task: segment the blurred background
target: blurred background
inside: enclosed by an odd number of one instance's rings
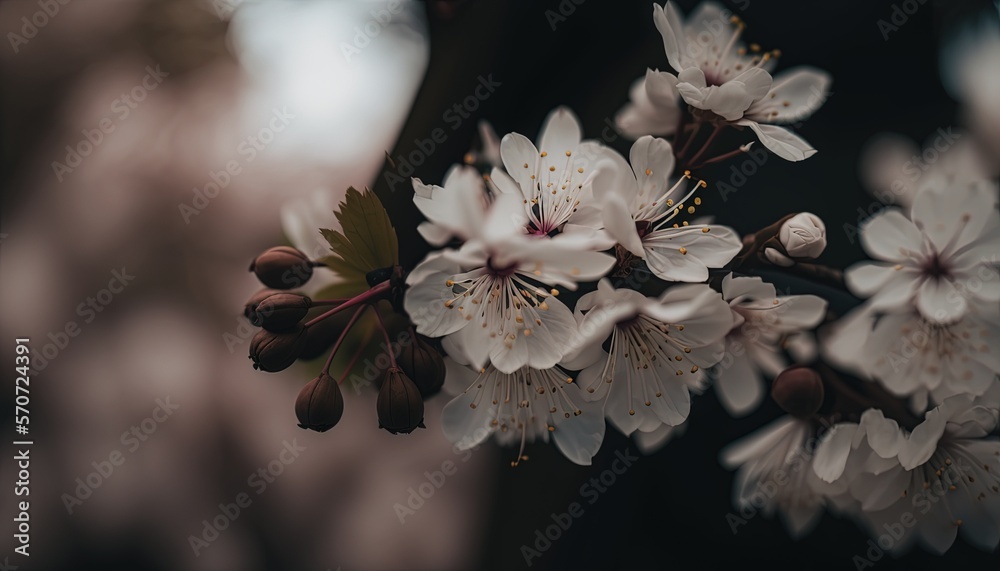
[[[25,569],[262,570],[403,569],[521,569],[527,566],[521,549],[575,501],[586,511],[530,565],[532,569],[673,567],[682,569],[748,565],[845,570],[868,549],[867,538],[852,522],[827,515],[809,537],[792,542],[780,522],[759,515],[733,533],[730,526],[732,475],[717,463],[720,447],[779,416],[774,404],[738,421],[729,418],[710,393],[696,400],[687,432],[653,455],[641,456],[591,505],[580,488],[636,446],[611,429],[592,467],[573,466],[552,447],[528,446],[529,461],[511,469],[513,452],[488,444],[470,453],[455,453],[435,422],[446,396],[428,401],[427,429],[399,438],[377,429],[373,390],[348,391],[344,420],[323,435],[297,429],[293,403],[301,385],[315,374],[307,365],[270,376],[250,368],[242,304],[259,286],[245,268],[259,251],[285,241],[281,207],[322,196],[332,205],[350,184],[378,191],[399,233],[404,264],[426,254],[408,184],[393,182],[411,175],[384,157],[410,157],[439,128],[447,135],[413,167],[413,175],[438,184],[448,168],[480,143],[476,122],[486,118],[500,134],[516,131],[533,138],[548,111],[566,104],[581,117],[586,135],[628,152],[612,125],[633,81],[649,67],[667,68],[661,40],[652,24],[650,1],[539,0],[3,0],[0,4],[0,150],[0,183],[3,189],[0,259],[0,343],[12,362],[14,337],[31,337],[31,557],[18,556],[11,518],[4,517],[0,562]],[[833,73],[832,93],[818,113],[796,129],[820,152],[801,164],[770,157],[746,186],[726,197],[706,195],[706,211],[742,233],[753,232],[789,212],[810,210],[824,217],[830,239],[824,262],[840,268],[864,257],[850,229],[874,211],[865,149],[880,133],[896,133],[919,145],[939,134],[985,125],[981,111],[1000,99],[995,81],[973,103],[942,48],[997,15],[989,2],[866,0],[818,3],[743,0],[723,3],[749,25],[744,38],[784,52],[777,70],[806,63]],[[943,559],[920,551],[875,563],[879,569],[995,568],[997,558],[958,542]],[[4,438],[3,514],[16,513],[14,453]],[[204,528],[243,492],[252,500],[214,536]],[[449,462],[456,468],[420,503],[414,495]],[[3,389],[2,426],[12,426],[13,390]],[[466,103],[484,81],[494,87],[487,97]],[[1000,130],[981,129],[963,136],[988,140]],[[728,165],[713,174],[726,181]],[[697,2],[681,1],[686,14]]]

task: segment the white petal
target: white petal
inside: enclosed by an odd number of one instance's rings
[[[780,157],[793,162],[804,160],[818,152],[806,141],[786,128],[774,125],[763,125],[748,119],[741,119],[736,124],[749,127],[756,133],[761,143],[770,150]]]
[[[624,198],[618,194],[608,194],[603,203],[603,218],[606,231],[616,240],[632,253],[640,257],[644,255],[642,242],[637,231],[635,222],[632,217]]]
[[[952,322],[960,318],[966,313],[968,306],[965,297],[960,294],[950,280],[929,278],[924,280],[917,292],[916,304],[922,315],[932,321],[940,323]]]
[[[572,344],[576,343],[577,325],[572,313],[562,302],[550,297],[547,301],[548,311],[526,307],[522,311],[525,323],[536,323],[531,329],[531,335],[519,334],[514,340],[495,339],[490,350],[490,359],[497,369],[506,373],[512,372],[525,365],[538,369],[549,369],[558,363]],[[482,327],[470,327],[484,332]],[[541,325],[537,325],[536,319],[541,321]]]
[[[455,398],[443,407],[441,420],[443,432],[447,438],[461,450],[468,450],[482,443],[492,433],[490,422],[495,415],[495,407],[486,399],[482,399],[475,409],[471,407],[479,391],[473,387]]]
[[[408,289],[404,298],[404,307],[419,333],[431,337],[438,337],[450,334],[465,326],[465,320],[459,312],[444,305],[446,301],[453,299],[454,295],[445,284],[452,274],[437,272],[428,275],[426,279],[414,284]]]
[[[795,430],[803,422],[789,416],[783,416],[764,427],[737,441],[726,446],[720,453],[720,461],[725,468],[732,469],[759,457],[765,454],[785,439],[789,432]]]
[[[923,238],[919,229],[897,209],[886,209],[874,216],[863,224],[861,228],[861,243],[868,254],[877,259],[893,262],[906,262],[916,252],[922,251],[923,245]]]
[[[897,422],[891,419],[886,419],[882,411],[875,409],[869,409],[862,414],[859,431],[854,440],[854,446],[857,447],[860,435],[865,437],[872,450],[882,458],[892,458],[897,456],[904,440]]]
[[[667,187],[675,165],[675,160],[671,144],[663,139],[646,136],[637,140],[631,147],[629,157],[631,166],[638,184],[640,200],[646,199],[650,200]]]
[[[740,298],[745,298],[770,301],[776,298],[776,291],[773,285],[765,282],[759,277],[735,277],[731,272],[724,277],[722,284],[722,290],[724,299],[729,302],[740,301]]]
[[[955,185],[946,189],[929,188],[918,191],[913,201],[912,213],[913,223],[928,236],[939,251],[950,245],[959,246],[979,236],[985,227],[997,217],[996,205],[996,188],[994,183],[993,188],[978,185],[966,186]]]
[[[670,73],[647,69],[643,87],[645,95],[653,106],[655,106],[660,113],[670,112],[676,109],[678,115],[680,111],[678,104],[679,93],[676,88],[678,78]],[[676,124],[676,115],[671,117]]]
[[[524,200],[532,200],[534,193],[534,185],[532,177],[536,175],[537,165],[539,158],[539,154],[533,143],[525,137],[517,133],[511,133],[504,136],[501,141],[500,150],[504,165],[508,173],[519,185]]]
[[[558,107],[549,114],[542,126],[538,150],[553,155],[561,155],[568,151],[574,151],[580,144],[582,137],[582,129],[579,121],[573,113],[567,107]]]
[[[845,281],[851,291],[857,295],[865,297],[870,297],[887,285],[897,274],[900,270],[895,270],[893,266],[875,262],[862,262],[847,269],[845,273]],[[912,279],[916,279],[915,274]]]
[[[835,425],[826,432],[817,445],[812,465],[812,469],[819,478],[825,482],[831,483],[839,479],[843,473],[851,450],[851,442],[858,429],[858,425],[854,423],[841,423]]]
[[[737,417],[745,415],[755,409],[764,398],[764,383],[760,373],[747,354],[737,355],[736,352],[727,347],[727,354],[731,357],[731,361],[725,361],[716,367],[714,387],[721,403],[730,414]]]
[[[668,10],[664,11],[662,7],[657,4],[653,5],[653,17],[655,26],[661,35],[663,40],[664,49],[667,57],[668,63],[677,71],[681,70],[680,52],[683,35],[683,27],[676,17],[676,12],[669,9],[669,1],[668,3]]]
[[[800,66],[785,71],[775,76],[770,90],[771,95],[756,103],[747,112],[747,116],[754,120],[769,123],[792,123],[800,121],[810,116],[824,103],[832,79],[829,73],[812,67]],[[777,115],[772,114],[776,111]]]
[[[558,422],[555,426],[555,430],[551,433],[556,447],[571,461],[580,465],[591,465],[592,458],[599,450],[604,438],[606,425],[601,404],[584,401],[579,390],[575,390],[570,393],[574,402],[582,412],[578,415]]]
[[[768,72],[759,67],[752,67],[747,69],[731,80],[744,84],[747,93],[754,101],[763,98],[771,88],[772,84],[772,77]]]

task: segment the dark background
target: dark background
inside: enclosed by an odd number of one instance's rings
[[[519,547],[534,544],[536,529],[544,529],[574,501],[584,505],[584,513],[530,568],[534,569],[724,568],[735,566],[851,570],[853,556],[866,554],[868,538],[854,522],[825,515],[818,527],[802,541],[792,541],[780,522],[757,515],[733,534],[725,516],[732,512],[732,475],[717,462],[720,448],[777,418],[780,410],[770,401],[748,418],[730,419],[710,392],[694,401],[687,432],[652,456],[643,457],[591,506],[578,490],[610,466],[619,450],[637,453],[634,445],[610,427],[603,447],[590,468],[571,465],[553,446],[529,445],[530,460],[512,470],[513,449],[496,454],[499,483],[492,495],[491,521],[479,547],[479,569],[513,570],[526,567]],[[960,125],[957,103],[948,96],[939,79],[938,52],[942,35],[954,23],[988,6],[989,2],[925,1],[886,41],[876,22],[890,19],[902,0],[867,0],[824,2],[746,0],[725,4],[748,24],[744,39],[783,51],[777,72],[802,63],[825,69],[833,75],[832,95],[815,115],[795,129],[820,152],[804,162],[788,163],[772,155],[747,184],[724,201],[709,187],[704,212],[742,233],[752,232],[791,212],[808,210],[821,214],[827,225],[829,246],[821,261],[841,268],[865,257],[842,227],[859,223],[859,210],[873,203],[859,179],[859,158],[867,141],[878,132],[896,132],[921,142],[940,128]],[[611,0],[471,0],[449,2],[429,1],[431,57],[426,78],[392,156],[410,153],[438,127],[447,130],[448,138],[414,173],[425,181],[439,183],[447,169],[476,143],[475,119],[489,119],[501,135],[514,130],[534,139],[545,116],[557,105],[568,105],[582,120],[586,138],[599,138],[627,98],[628,86],[649,67],[668,69],[660,37],[653,26],[650,0]],[[51,75],[49,82],[23,85],[11,77],[0,78],[3,130],[0,146],[0,178],[6,206],[14,210],[32,189],[13,183],[12,171],[34,152],[65,87],[74,81],[73,71]],[[144,544],[139,530],[135,540],[104,549],[83,539],[62,546],[80,560],[80,568],[156,568],[156,547]],[[997,568],[998,556],[977,551],[958,539],[945,557],[932,556],[918,548],[897,561],[887,556],[875,564],[877,569]],[[373,186],[389,209],[400,238],[404,261],[411,265],[427,251],[415,230],[419,217],[403,184],[393,193],[381,174]],[[490,76],[503,84],[454,132],[442,114],[474,92],[480,76]],[[111,52],[136,38],[110,38],[102,49]],[[728,179],[729,164],[703,174]],[[609,143],[626,154],[631,142],[620,138]],[[560,12],[563,17],[553,28],[545,12]],[[697,2],[681,1],[682,12],[689,13]],[[221,458],[227,469],[246,472]]]
[[[770,401],[748,418],[731,419],[710,393],[694,400],[687,433],[652,456],[640,460],[591,506],[579,487],[611,466],[618,452],[635,446],[611,428],[591,468],[568,464],[553,447],[529,446],[530,460],[511,470],[506,454],[499,461],[500,480],[491,528],[484,541],[480,568],[503,570],[524,568],[520,545],[534,546],[535,530],[552,524],[551,514],[564,513],[572,502],[581,502],[585,511],[547,552],[532,561],[532,569],[724,568],[735,565],[803,569],[853,569],[853,555],[866,556],[868,536],[853,522],[826,514],[811,535],[793,542],[779,521],[758,515],[733,534],[725,516],[731,512],[732,474],[718,465],[717,454],[724,445],[778,417],[780,410]],[[723,201],[710,188],[705,192],[706,212],[745,235],[793,211],[819,212],[827,225],[829,246],[821,261],[841,269],[865,256],[842,226],[855,225],[874,201],[859,181],[859,158],[868,139],[881,132],[897,132],[921,144],[940,127],[959,126],[956,102],[947,95],[939,78],[938,49],[943,35],[957,23],[987,7],[988,3],[927,1],[886,39],[876,22],[892,18],[894,2],[886,0],[845,2],[750,1],[724,4],[748,24],[743,39],[783,51],[776,72],[799,64],[814,65],[833,74],[832,94],[818,112],[795,129],[820,152],[806,161],[791,164],[772,155],[746,185]],[[546,114],[557,105],[568,105],[582,120],[585,138],[599,138],[627,97],[628,86],[649,67],[668,70],[660,36],[653,26],[650,1],[585,1],[578,5],[568,1],[459,2],[452,19],[431,18],[431,66],[393,156],[409,153],[437,127],[445,127],[441,114],[473,92],[481,73],[503,83],[472,117],[490,119],[499,134],[515,131],[534,139]],[[995,568],[1000,559],[970,547],[959,538],[944,558],[916,549],[896,561],[887,555],[875,564],[878,569]],[[474,121],[469,120],[415,171],[425,181],[440,181],[448,167],[475,141]],[[397,199],[381,176],[375,187],[388,205],[410,262],[426,253],[413,225],[401,221],[417,218],[409,201]],[[704,175],[728,180],[730,164]],[[609,143],[627,156],[630,141],[620,139]],[[552,26],[546,16],[548,9],[566,18]],[[686,15],[698,4],[684,0],[679,6]]]

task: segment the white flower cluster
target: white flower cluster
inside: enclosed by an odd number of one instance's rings
[[[730,228],[689,219],[703,202],[698,192],[709,184],[676,166],[700,167],[746,151],[752,140],[726,155],[703,159],[719,132],[752,129],[767,147],[788,160],[802,160],[816,151],[778,124],[801,120],[820,107],[830,80],[824,72],[800,69],[771,81],[777,53],[744,48],[738,37],[743,27],[715,4],[707,4],[684,25],[670,3],[654,8],[653,20],[663,37],[667,56],[678,75],[651,71],[618,119],[623,131],[636,137],[627,158],[601,142],[584,139],[580,123],[570,110],[559,107],[547,117],[535,142],[516,132],[498,138],[489,127],[482,128],[487,173],[469,165],[454,165],[439,187],[414,178],[415,204],[427,220],[418,229],[427,242],[439,248],[408,274],[404,306],[419,334],[441,338],[449,371],[445,389],[458,396],[444,408],[443,431],[461,448],[473,447],[492,432],[505,442],[524,443],[551,440],[572,461],[588,465],[602,444],[606,419],[625,434],[636,434],[645,449],[655,447],[688,418],[692,393],[699,394],[714,375],[725,406],[742,415],[762,402],[765,375],[772,377],[786,367],[789,345],[809,347],[808,333],[826,314],[826,302],[816,296],[784,296],[760,279],[718,274],[714,289],[707,284],[711,269],[725,268],[744,247],[740,237]],[[784,267],[819,256],[825,246],[825,228],[817,216],[806,214],[788,219],[767,254]],[[682,283],[652,297],[640,292],[651,279]],[[701,26],[713,25],[713,43],[705,46]],[[675,135],[683,150],[653,135]],[[590,292],[576,298],[572,293],[582,285]]]
[[[451,168],[440,187],[414,179],[415,203],[427,221],[418,228],[427,242],[439,248],[408,274],[404,306],[419,333],[442,340],[448,371],[445,389],[457,396],[443,409],[443,432],[461,448],[470,448],[494,433],[502,443],[519,444],[518,463],[527,442],[551,440],[573,463],[589,464],[603,442],[606,421],[650,451],[663,443],[687,422],[692,398],[711,382],[724,408],[733,416],[748,414],[762,403],[770,377],[772,397],[789,414],[722,451],[723,464],[736,470],[736,503],[780,514],[795,537],[808,532],[825,509],[857,518],[874,536],[899,525],[890,550],[900,551],[917,542],[938,553],[949,549],[959,531],[975,546],[994,550],[1000,541],[1000,442],[996,437],[1000,412],[1000,234],[997,185],[989,170],[964,159],[944,160],[899,186],[884,175],[867,176],[892,189],[891,205],[861,225],[861,243],[874,260],[849,268],[843,278],[850,292],[866,301],[822,331],[819,349],[811,332],[828,317],[828,301],[813,295],[785,295],[760,278],[731,272],[756,262],[781,271],[818,272],[813,261],[826,247],[826,226],[818,216],[801,212],[743,240],[727,227],[690,220],[708,183],[691,172],[746,152],[753,140],[721,154],[708,153],[724,134],[752,132],[763,147],[789,161],[805,160],[817,151],[785,126],[806,119],[822,105],[831,81],[826,72],[800,66],[771,77],[780,53],[742,43],[743,22],[712,2],[704,3],[685,20],[669,1],[652,11],[672,72],[651,69],[633,85],[629,101],[615,119],[620,130],[635,140],[627,158],[598,141],[584,140],[580,122],[567,108],[549,114],[535,143],[516,132],[497,138],[489,127],[483,130],[488,172],[466,164]]]
[[[897,136],[886,136],[871,145],[863,160],[863,174],[873,194],[886,205],[860,225],[860,231],[845,225],[849,237],[860,236],[862,246],[875,261],[858,263],[844,273],[849,290],[866,301],[825,330],[821,350],[824,361],[860,378],[862,387],[839,387],[837,404],[820,420],[785,417],[723,451],[723,463],[739,468],[736,495],[739,504],[779,513],[795,537],[809,531],[825,509],[855,518],[878,542],[879,549],[898,554],[917,544],[938,555],[948,550],[959,534],[972,545],[993,552],[1000,543],[1000,441],[997,437],[1000,418],[1000,220],[996,154],[987,135],[996,136],[986,116],[1000,107],[985,108],[982,96],[972,102],[980,135],[939,129],[924,150]],[[947,54],[973,95],[984,95],[982,85],[996,79],[996,69],[971,69],[968,63],[994,57],[998,26],[961,43],[963,61],[958,60],[954,45]],[[860,569],[872,562],[855,558]]]

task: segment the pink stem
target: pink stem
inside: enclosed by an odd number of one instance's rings
[[[305,328],[328,318],[345,309],[361,304],[369,303],[371,301],[377,299],[391,289],[391,285],[389,281],[385,281],[339,305],[305,323]]]
[[[347,335],[361,315],[369,306],[367,305],[361,305],[354,314],[343,330],[335,343],[325,364],[323,370],[324,372],[328,373],[334,357],[345,339]]]
[[[697,135],[701,128],[702,123],[698,122],[695,126],[695,130],[690,134],[684,144],[680,150],[677,155],[678,158],[683,157],[687,152],[693,141],[696,139]]]
[[[363,353],[371,337],[371,329],[365,331],[365,336],[346,367],[341,377],[338,381],[338,385],[342,385],[347,378],[348,375],[355,365]]]
[[[710,158],[699,164],[693,164],[688,167],[694,169],[699,168],[731,158],[745,152],[742,148],[738,148],[738,149]]]
[[[692,157],[688,163],[690,165],[695,164],[701,156],[705,153],[721,131],[722,131],[723,127],[719,125],[715,125],[711,134],[696,154]]]

